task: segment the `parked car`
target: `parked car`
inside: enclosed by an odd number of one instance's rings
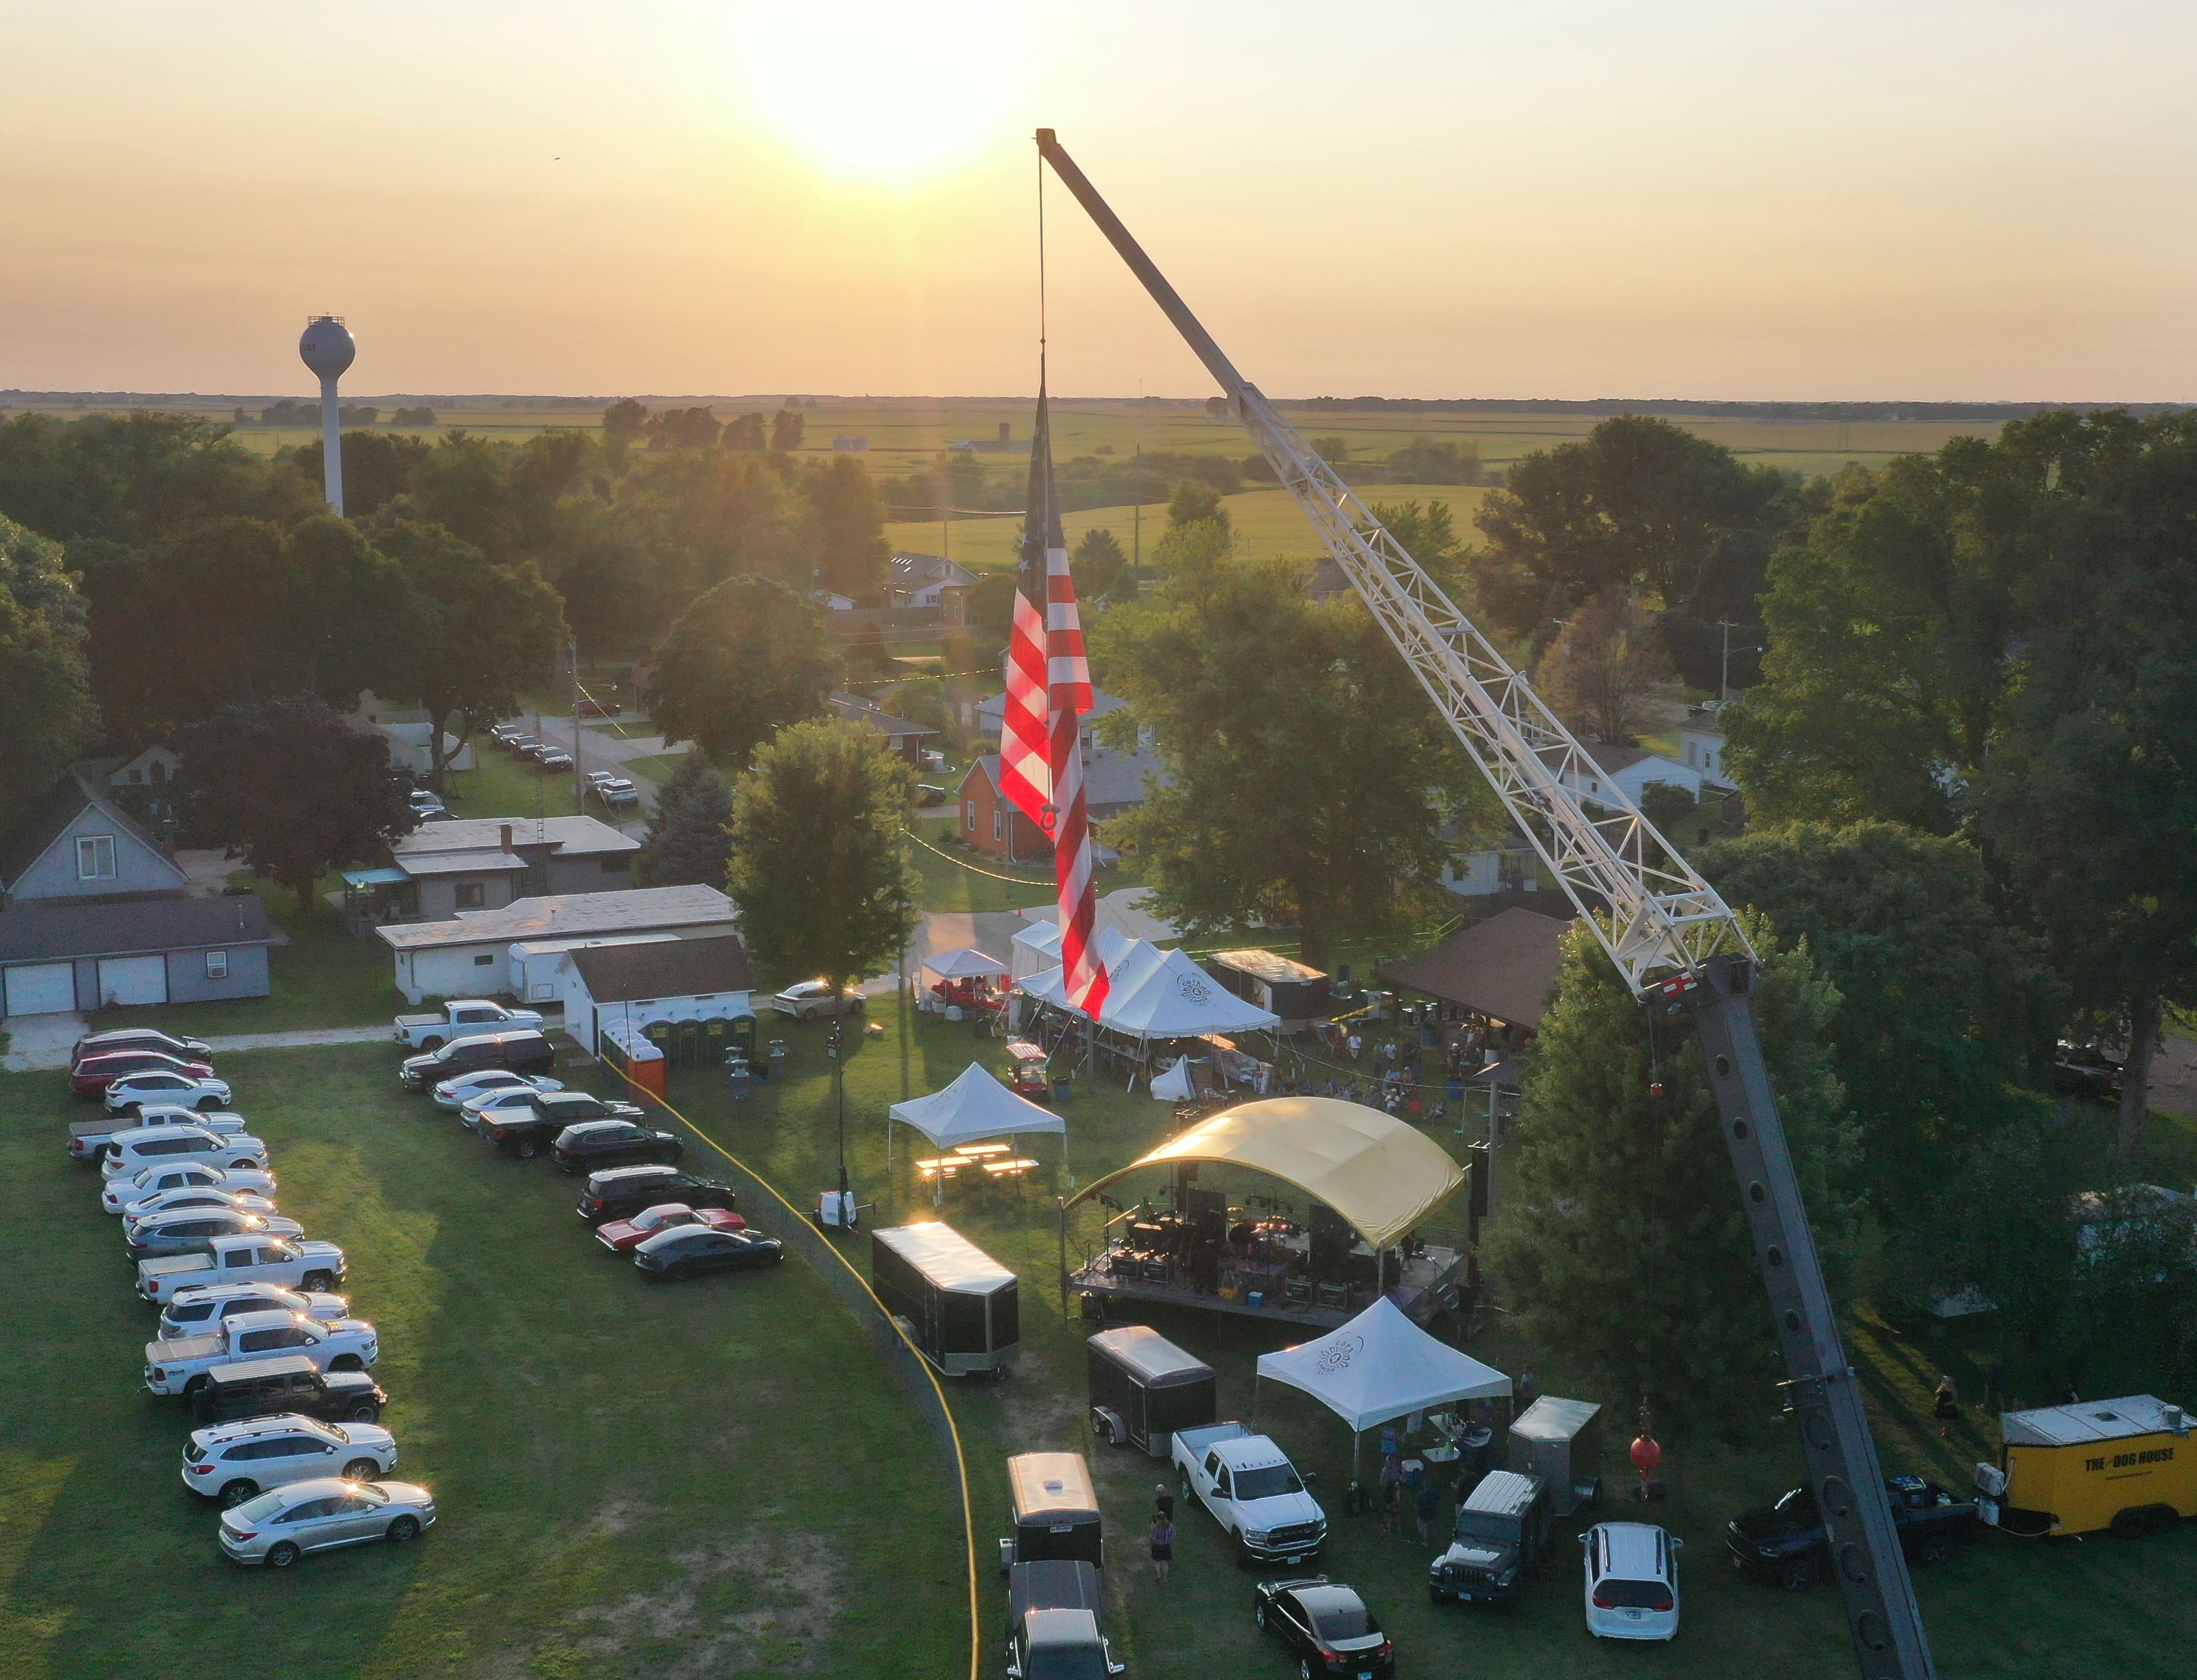
[[[496,1089],[469,1098],[458,1109],[458,1122],[467,1130],[480,1133],[487,1121],[502,1119],[514,1119],[530,1115],[536,1092],[528,1086]]]
[[[241,1133],[223,1135],[194,1127],[164,1126],[123,1132],[112,1138],[100,1162],[100,1171],[105,1180],[131,1179],[147,1167],[162,1165],[179,1166],[192,1162],[225,1169],[232,1167],[263,1168],[266,1162],[266,1147],[260,1139]]]
[[[131,1202],[167,1190],[187,1188],[216,1188],[252,1192],[272,1199],[279,1187],[275,1175],[269,1171],[237,1167],[227,1168],[188,1161],[181,1163],[147,1165],[135,1174],[107,1179],[101,1191],[101,1211],[112,1215],[122,1214]]]
[[[209,1253],[215,1237],[264,1237],[292,1240],[302,1238],[303,1228],[298,1222],[278,1216],[262,1216],[227,1209],[200,1209],[155,1215],[134,1224],[125,1221],[125,1254],[133,1266],[148,1260]]]
[[[532,735],[522,732],[513,735],[505,743],[506,748],[516,756],[525,757],[540,750],[542,743]]]
[[[1359,1680],[1388,1680],[1395,1674],[1395,1648],[1356,1590],[1322,1574],[1261,1581],[1254,1591],[1255,1625],[1279,1641],[1290,1655],[1297,1659],[1301,1675],[1350,1675]]]
[[[565,1129],[584,1122],[603,1120],[638,1121],[644,1111],[635,1104],[576,1091],[534,1094],[507,1106],[491,1108],[484,1102],[461,1110],[461,1122],[476,1131],[484,1139],[530,1159],[552,1145]]]
[[[616,717],[621,711],[620,704],[615,701],[602,701],[584,696],[576,704],[576,715],[591,717]]]
[[[1602,1638],[1669,1641],[1674,1637],[1680,1622],[1676,1550],[1684,1544],[1659,1526],[1640,1522],[1600,1523],[1580,1537],[1584,1559],[1585,1621],[1589,1632]]]
[[[211,1188],[182,1188],[154,1193],[126,1207],[123,1211],[125,1234],[156,1215],[194,1210],[223,1210],[264,1216],[277,1212],[274,1201],[254,1193]]]
[[[948,797],[947,791],[941,785],[920,782],[914,789],[916,802],[920,806],[928,808],[945,804]]]
[[[173,1104],[201,1110],[229,1109],[232,1099],[231,1088],[226,1081],[212,1076],[165,1071],[145,1071],[116,1077],[105,1086],[104,1102],[110,1113],[130,1114],[147,1105]]]
[[[174,1340],[200,1332],[209,1325],[250,1312],[285,1312],[329,1324],[350,1316],[347,1298],[333,1293],[299,1291],[270,1284],[212,1284],[184,1289],[168,1301],[160,1316],[155,1340]]]
[[[329,1291],[346,1276],[347,1266],[342,1250],[334,1244],[317,1240],[290,1240],[242,1236],[214,1237],[209,1253],[142,1262],[138,1268],[138,1294],[156,1304],[173,1298],[178,1291],[200,1285],[240,1283],[270,1283],[310,1292]]]
[[[449,999],[437,1011],[395,1017],[395,1041],[424,1051],[435,1051],[453,1039],[542,1025],[543,1017],[536,1011],[507,1007],[490,999]]]
[[[209,1046],[200,1040],[182,1039],[150,1028],[112,1029],[87,1034],[76,1040],[72,1051],[72,1069],[88,1057],[105,1052],[136,1050],[159,1051],[185,1061],[212,1063],[213,1054]]]
[[[1114,1660],[1102,1619],[1102,1579],[1095,1565],[1081,1560],[1052,1559],[1014,1563],[1009,1568],[1009,1613],[1006,1644],[1006,1673],[1009,1680],[1042,1680],[1052,1675],[1097,1680],[1126,1672],[1126,1666]]]
[[[1429,1565],[1429,1590],[1432,1603],[1476,1602],[1507,1605],[1515,1602],[1525,1580],[1547,1558],[1552,1542],[1552,1500],[1544,1479],[1508,1470],[1489,1472],[1459,1504],[1450,1546]]]
[[[522,736],[522,732],[514,726],[507,724],[496,724],[489,732],[491,739],[500,746],[508,748]]]
[[[633,1250],[636,1267],[646,1277],[665,1281],[713,1272],[775,1266],[782,1260],[783,1248],[779,1240],[750,1230],[717,1230],[700,1225],[679,1227],[658,1232],[643,1240]]]
[[[614,1254],[629,1252],[646,1238],[664,1231],[696,1225],[716,1230],[745,1230],[746,1223],[740,1215],[728,1209],[714,1208],[696,1209],[683,1203],[670,1202],[650,1207],[627,1219],[606,1222],[596,1228],[596,1240]]]
[[[560,1171],[574,1173],[613,1165],[677,1162],[683,1152],[683,1143],[673,1133],[652,1129],[623,1118],[585,1121],[567,1127],[554,1139],[552,1156]]]
[[[159,1050],[129,1049],[101,1051],[82,1058],[72,1064],[71,1077],[72,1094],[86,1100],[102,1095],[115,1080],[136,1074],[168,1073],[203,1079],[213,1073],[212,1062],[175,1056]]]
[[[545,750],[536,757],[539,767],[545,773],[570,771],[574,768],[574,761],[569,752],[552,747]]]
[[[501,1091],[554,1092],[563,1089],[561,1081],[547,1076],[517,1074],[503,1069],[485,1069],[448,1078],[433,1086],[432,1098],[438,1107],[455,1111],[461,1110],[465,1104],[472,1098]]]
[[[768,1007],[802,1022],[820,1017],[831,1018],[835,1013],[832,988],[826,981],[818,980],[799,982],[768,999]],[[849,987],[844,993],[844,1013],[861,1013],[866,1001],[858,988]]]
[[[336,1425],[302,1415],[290,1414],[202,1427],[191,1432],[183,1452],[182,1479],[188,1491],[233,1508],[269,1489],[339,1474],[345,1481],[367,1481],[390,1474],[397,1462],[397,1448],[390,1430],[371,1422]]]
[[[169,1125],[185,1125],[229,1136],[244,1132],[243,1118],[237,1114],[217,1109],[198,1110],[171,1104],[146,1104],[132,1114],[108,1113],[97,1119],[71,1123],[67,1150],[72,1159],[85,1165],[101,1157],[108,1143],[123,1132]]]
[[[1770,1505],[1745,1511],[1725,1525],[1726,1549],[1736,1567],[1758,1578],[1775,1581],[1788,1591],[1801,1591],[1831,1575],[1829,1543],[1811,1487],[1792,1488]],[[1974,1501],[1956,1497],[1939,1484],[1910,1474],[1886,1478],[1886,1490],[1903,1550],[1913,1562],[1931,1567],[1948,1561],[1965,1542],[1982,1531],[1980,1509]]]
[[[430,790],[415,788],[408,797],[408,802],[414,812],[424,820],[428,818],[448,814],[444,801]]]
[[[328,1324],[288,1312],[240,1315],[191,1336],[146,1343],[143,1382],[148,1392],[165,1395],[188,1394],[212,1369],[266,1357],[293,1354],[307,1359],[321,1370],[365,1370],[378,1358],[378,1336],[372,1323],[351,1318]]]
[[[351,1482],[335,1478],[300,1481],[248,1500],[223,1514],[219,1539],[224,1554],[240,1564],[287,1568],[307,1554],[380,1540],[402,1543],[414,1539],[436,1520],[435,1506],[426,1488],[396,1481]]]
[[[450,1039],[433,1052],[409,1058],[400,1066],[399,1079],[405,1088],[414,1092],[430,1089],[444,1079],[466,1072],[495,1068],[520,1073],[548,1073],[555,1064],[555,1050],[548,1038],[538,1029],[522,1028]]]
[[[694,1208],[735,1208],[736,1196],[730,1186],[701,1179],[671,1166],[655,1165],[603,1169],[592,1173],[579,1199],[576,1212],[590,1225],[630,1217],[653,1205],[675,1201]]]
[[[2125,1073],[2123,1062],[2108,1055],[2096,1045],[2063,1040],[2058,1041],[2053,1067],[2055,1090],[2061,1093],[2105,1099],[2119,1098],[2123,1087]]]
[[[212,1370],[190,1401],[194,1420],[201,1424],[264,1416],[299,1415],[348,1423],[375,1422],[389,1398],[371,1376],[362,1370],[320,1370],[310,1358],[285,1354]]]
[[[1325,1513],[1278,1443],[1234,1422],[1175,1431],[1172,1453],[1184,1495],[1195,1496],[1230,1537],[1242,1561],[1298,1563],[1316,1555],[1325,1543],[1327,1526]]]

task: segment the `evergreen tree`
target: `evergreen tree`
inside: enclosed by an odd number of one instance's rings
[[[730,787],[699,752],[689,752],[659,792],[644,837],[647,885],[705,884],[722,889],[731,850],[728,827],[733,803]]]

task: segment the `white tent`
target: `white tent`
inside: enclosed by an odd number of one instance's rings
[[[1355,1318],[1319,1340],[1261,1356],[1255,1375],[1301,1390],[1320,1401],[1358,1433],[1395,1417],[1458,1400],[1510,1395],[1511,1378],[1441,1343],[1414,1324],[1385,1296]]]
[[[1027,927],[1016,930],[1012,940],[1012,978],[1018,983],[1031,976],[1060,966],[1059,947],[1061,934],[1057,922],[1034,919]]]
[[[1150,1095],[1156,1099],[1171,1101],[1188,1100],[1194,1093],[1190,1071],[1189,1057],[1180,1057],[1168,1069],[1153,1078],[1148,1087]]]
[[[1027,1133],[1065,1134],[1065,1121],[1054,1113],[1011,1092],[979,1063],[972,1063],[959,1077],[940,1091],[890,1106],[890,1119],[913,1126],[941,1149],[994,1138]]]
[[[1279,1018],[1228,993],[1178,948],[1162,948],[1144,941],[1125,939],[1110,929],[1102,931],[1097,942],[1108,971],[1109,991],[1098,1018],[1098,1026],[1145,1040],[1274,1029]],[[1058,965],[1021,981],[1028,995],[1057,1007],[1066,1007],[1064,971]]]
[[[965,947],[936,954],[923,960],[920,969],[942,981],[980,977],[1007,977],[1011,972],[1011,967],[975,947]]]

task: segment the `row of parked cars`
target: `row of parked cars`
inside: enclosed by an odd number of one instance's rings
[[[388,1398],[369,1372],[380,1356],[378,1333],[335,1290],[348,1274],[344,1253],[280,1214],[268,1145],[247,1131],[206,1046],[144,1028],[87,1035],[72,1053],[70,1084],[78,1098],[101,1100],[104,1115],[70,1125],[67,1147],[72,1160],[98,1167],[101,1212],[119,1218],[138,1295],[160,1312],[141,1375],[148,1393],[184,1402],[193,1420],[178,1472],[189,1492],[223,1506],[218,1538],[224,1554],[239,1563],[286,1568],[310,1553],[377,1540],[410,1541],[436,1521],[428,1490],[389,1479],[398,1461],[395,1438],[378,1420]]]
[[[490,733],[493,741],[515,756],[536,763],[545,773],[570,772],[575,766],[571,754],[546,743],[513,723],[496,724]],[[612,810],[639,807],[641,796],[635,783],[609,771],[590,772],[587,777],[591,791]],[[582,702],[582,715],[608,715],[601,708],[588,711],[590,702]]]

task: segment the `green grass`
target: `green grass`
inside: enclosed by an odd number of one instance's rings
[[[1012,866],[987,854],[952,843],[954,814],[959,806],[938,808],[945,815],[921,814],[913,826],[927,845],[912,845],[908,849],[921,878],[920,907],[926,912],[986,912],[1054,904],[1058,888],[1050,860],[1035,866]],[[1098,872],[1094,882],[1100,896],[1143,883],[1129,861]]]
[[[667,781],[689,757],[687,750],[656,755],[627,761],[616,768],[620,773],[630,776],[643,777],[660,784]]]
[[[448,773],[445,802],[454,815],[463,818],[557,816],[580,814],[574,795],[572,772],[568,769],[554,774],[544,772],[531,761],[518,758],[484,737],[474,742],[475,769]]]
[[[433,1488],[442,1518],[420,1543],[314,1557],[287,1575],[239,1573],[217,1552],[215,1514],[177,1482],[187,1414],[136,1387],[151,1314],[130,1292],[115,1222],[96,1210],[93,1176],[69,1166],[59,1145],[72,1106],[56,1075],[0,1076],[0,1162],[31,1216],[9,1223],[0,1248],[11,1282],[0,1312],[0,1479],[9,1520],[0,1533],[0,1675],[21,1676],[223,1675],[606,1677],[954,1675],[966,1660],[964,1559],[936,1443],[878,1364],[867,1335],[803,1264],[656,1289],[598,1249],[572,1213],[572,1180],[485,1153],[438,1112],[396,1089],[385,1045],[239,1055],[223,1065],[282,1177],[281,1207],[347,1250],[354,1307],[380,1326],[400,1474]]]

